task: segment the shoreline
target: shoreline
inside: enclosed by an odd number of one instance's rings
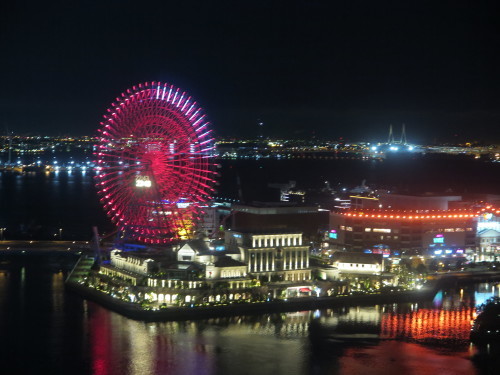
[[[304,297],[282,301],[246,303],[214,306],[180,307],[170,307],[160,310],[145,310],[136,304],[119,300],[99,291],[71,282],[66,282],[66,289],[75,292],[84,298],[95,302],[108,309],[135,320],[146,321],[176,321],[222,317],[227,316],[290,312],[322,309],[345,306],[358,306],[375,305],[391,303],[428,301],[433,299],[438,289],[434,286],[430,288],[412,291],[395,292],[384,294],[373,294],[350,296],[328,297]]]
[[[119,300],[96,290],[68,280],[65,285],[68,290],[76,293],[84,298],[95,302],[108,309],[118,313],[128,318],[141,321],[181,321],[241,315],[264,314],[315,310],[346,306],[368,306],[393,303],[405,303],[431,301],[440,289],[461,283],[471,284],[481,282],[500,281],[500,272],[489,272],[472,276],[458,277],[454,275],[444,275],[440,278],[431,282],[429,286],[419,290],[405,291],[386,293],[328,297],[304,297],[278,301],[245,303],[235,303],[226,305],[187,307],[170,307],[159,310],[145,310],[140,305]]]

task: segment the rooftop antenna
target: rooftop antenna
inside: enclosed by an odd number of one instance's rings
[[[263,131],[264,124],[262,120],[260,119],[258,119],[257,121],[259,132],[259,136],[258,134],[259,139],[263,139],[264,138]]]
[[[400,143],[403,144],[407,144],[406,134],[405,129],[405,125],[403,122],[402,126],[402,130]]]
[[[393,130],[392,123],[389,128],[389,133],[388,142],[386,143],[390,144],[394,143],[394,141],[395,143],[394,138]]]

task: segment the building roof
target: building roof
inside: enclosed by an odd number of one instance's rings
[[[500,232],[494,229],[489,228],[485,228],[487,229],[482,230],[477,233],[477,237],[482,237],[495,236],[499,236],[500,234]]]
[[[250,205],[233,205],[233,209],[235,212],[239,212],[251,214],[264,215],[291,214],[295,214],[318,213],[320,208],[313,206],[299,205],[287,202],[254,202]]]
[[[370,254],[354,252],[340,252],[340,251],[333,254],[333,262],[347,263],[370,264],[382,264],[383,258],[382,254]]]
[[[223,257],[218,257],[216,261],[214,262],[214,266],[222,268],[227,267],[238,267],[245,266],[246,268],[246,264],[242,262],[233,259],[227,256],[221,256]]]
[[[276,229],[247,229],[241,230],[233,229],[235,230],[230,230],[231,233],[235,233],[249,235],[278,235],[297,234],[301,234],[304,232],[299,230]]]
[[[166,271],[171,270],[201,270],[201,266],[200,266],[194,262],[180,261],[176,261],[178,262],[173,262],[166,264],[162,267],[161,268]]]
[[[195,240],[190,240],[184,243],[179,250],[187,250],[192,249],[197,255],[206,254],[212,254],[212,253],[205,242],[206,241],[204,241],[200,239],[193,239]]]
[[[372,210],[364,209],[358,210],[350,209],[351,210],[337,212],[333,214],[360,219],[381,219],[385,220],[389,219],[394,220],[439,220],[445,220],[456,219],[461,220],[468,219],[472,219],[478,216],[476,212],[461,210],[448,210],[444,211],[424,210]]]

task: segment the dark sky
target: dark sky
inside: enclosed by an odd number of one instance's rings
[[[384,140],[390,123],[397,128],[405,122],[409,139],[415,142],[468,138],[500,141],[500,16],[494,2],[460,1],[288,1],[149,1],[106,0],[96,1],[19,1],[4,2],[0,9],[1,55],[0,125],[18,133],[93,135],[102,115],[115,97],[132,85],[150,80],[167,81],[186,90],[202,103],[218,135],[255,135],[257,118],[264,121],[266,135],[287,136]]]

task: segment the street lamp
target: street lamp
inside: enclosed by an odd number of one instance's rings
[[[62,228],[59,228],[59,239],[62,240]]]
[[[4,230],[6,230],[6,228],[0,228],[0,240],[2,240],[3,242],[4,238]]]

